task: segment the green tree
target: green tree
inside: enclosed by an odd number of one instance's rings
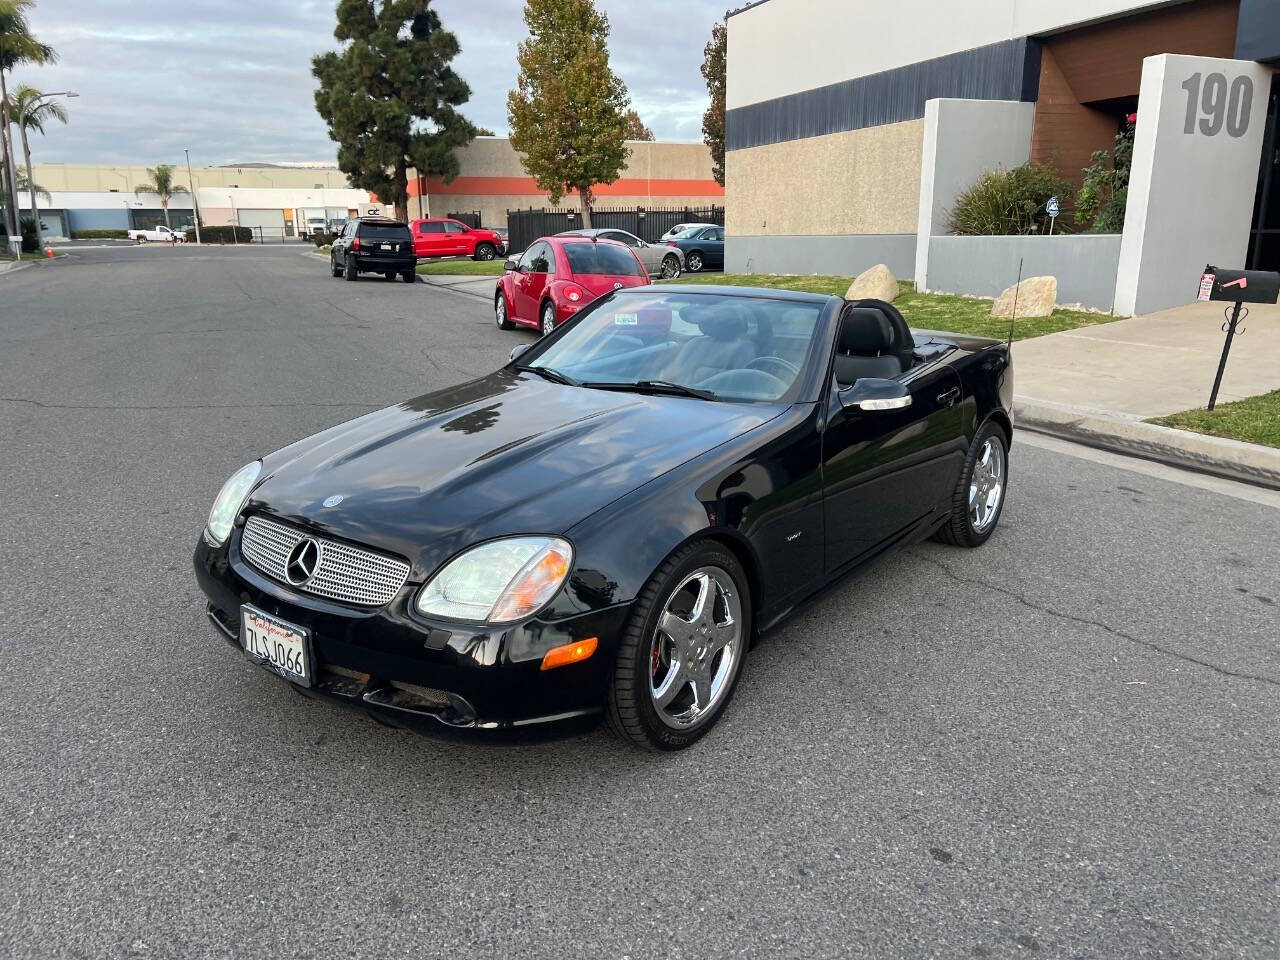
[[[1116,136],[1112,152],[1096,151],[1091,155],[1091,163],[1083,172],[1083,183],[1078,195],[1075,217],[1077,224],[1091,223],[1088,231],[1098,233],[1121,233],[1124,225],[1136,120],[1136,114],[1129,114],[1124,130]]]
[[[37,196],[42,193],[47,199],[49,195],[34,183],[29,136],[32,131],[44,135],[46,122],[56,120],[64,124],[68,122],[68,113],[62,104],[44,95],[34,87],[23,85],[15,90],[12,100],[12,114],[21,136],[25,163],[27,188],[30,192],[32,213],[35,223],[37,247],[43,246],[43,237],[37,207]]]
[[[169,212],[169,202],[174,195],[190,193],[186,186],[173,183],[173,166],[165,164],[157,164],[157,168],[148,168],[147,172],[151,181],[140,185],[135,188],[135,195],[152,194],[159,197],[167,226],[171,226]]]
[[[704,61],[701,68],[711,102],[703,115],[702,128],[705,142],[711,152],[713,164],[713,177],[722,187],[725,183],[725,125],[727,50],[727,30],[726,21],[729,15],[728,10],[724,18],[713,25],[711,40],[704,46]]]
[[[26,14],[34,7],[34,0],[0,0],[0,160],[5,169],[3,178],[0,182],[0,193],[5,200],[11,222],[6,226],[11,230],[18,226],[17,211],[19,206],[16,171],[8,166],[8,159],[11,155],[10,104],[7,87],[7,77],[18,64],[40,65],[55,62],[56,54],[51,47],[38,41],[30,32]]]
[[[530,34],[518,47],[517,59],[520,69],[516,88],[508,94],[508,116],[513,146],[523,154],[523,167],[556,204],[568,191],[578,192],[584,227],[591,227],[590,206],[595,185],[616,183],[626,162],[627,110],[629,103],[624,84],[611,69],[607,45],[609,21],[590,0],[527,0],[523,15]]]
[[[627,109],[624,114],[627,126],[626,135],[626,140],[652,142],[655,138],[651,129],[646,126],[635,109]]]
[[[341,51],[321,53],[312,59],[312,73],[320,83],[315,95],[316,107],[338,147],[338,164],[353,185],[376,194],[381,202],[393,205],[398,218],[408,219],[408,168],[413,167],[420,176],[441,176],[448,182],[458,175],[459,165],[454,151],[472,140],[478,131],[456,109],[470,99],[470,87],[449,65],[461,49],[454,33],[443,29],[438,14],[430,8],[430,0],[339,0],[334,35],[343,45]]]

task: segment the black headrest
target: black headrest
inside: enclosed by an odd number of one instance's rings
[[[894,329],[888,317],[877,309],[853,307],[847,310],[841,321],[839,340],[837,350],[842,353],[852,353],[875,356],[894,352],[895,346]]]
[[[905,369],[909,369],[912,364],[912,355],[914,351],[914,338],[906,321],[900,311],[890,303],[877,299],[870,298],[851,302],[851,311],[869,310],[876,311],[886,318],[892,331],[892,347],[887,351],[899,357]]]
[[[730,341],[745,336],[748,327],[746,318],[741,311],[727,304],[712,309],[697,317],[696,322],[704,335],[718,341]]]

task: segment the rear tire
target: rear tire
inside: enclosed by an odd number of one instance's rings
[[[347,281],[356,281],[358,278],[358,271],[355,266],[354,258],[348,255],[344,261],[344,276]]]
[[[491,244],[486,242],[479,244],[476,248],[473,259],[477,261],[490,261],[494,259],[496,255],[496,248]]]
[[[406,283],[416,283],[416,270],[411,269],[403,272],[401,276]]]
[[[705,263],[701,251],[694,251],[686,255],[686,269],[691,273],[699,273],[704,269]]]
[[[499,329],[506,331],[514,329],[515,324],[509,318],[506,302],[505,294],[499,291],[495,299],[495,321]]]
[[[1009,442],[1001,426],[989,420],[981,427],[970,446],[951,501],[951,512],[946,523],[932,536],[935,540],[952,545],[972,548],[980,546],[988,540],[998,524],[1006,497],[1008,482],[1008,456]]]
[[[680,276],[681,270],[678,257],[673,254],[663,258],[660,276],[663,279],[675,279]]]
[[[713,727],[729,703],[740,678],[751,635],[751,599],[745,572],[735,556],[716,542],[705,540],[685,545],[665,560],[641,590],[622,634],[608,695],[607,718],[615,734],[653,752],[679,750],[692,745]],[[705,572],[711,574],[710,634],[697,628],[695,619],[687,628],[694,644],[709,642],[726,626],[736,627],[736,635],[719,650],[700,661],[661,627],[669,611],[690,583]],[[697,673],[699,665],[711,679],[708,708],[698,711]],[[678,676],[671,686],[659,670],[689,667],[690,680],[681,683]],[[669,704],[660,707],[663,689],[668,689]],[[695,715],[685,723],[678,715],[687,710]],[[665,666],[660,658],[664,649],[670,653]],[[731,654],[727,665],[722,658]]]
[[[553,332],[556,328],[556,312],[554,304],[550,301],[546,301],[542,308],[540,326],[542,335],[545,336]]]

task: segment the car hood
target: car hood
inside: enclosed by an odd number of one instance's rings
[[[251,496],[246,512],[264,512],[342,538],[390,551],[413,562],[415,578],[424,577],[464,546],[493,537],[525,533],[561,533],[623,495],[713,447],[760,426],[783,411],[783,406],[723,403],[564,386],[506,368],[483,379],[411,400],[335,427],[278,451],[264,459],[264,477]]]

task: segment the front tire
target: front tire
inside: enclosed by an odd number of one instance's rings
[[[624,630],[609,691],[607,716],[616,734],[646,749],[658,751],[684,749],[709,732],[729,702],[739,680],[751,635],[751,600],[745,572],[734,554],[713,541],[702,541],[686,545],[664,561],[639,594]]]
[[[702,271],[705,265],[702,253],[698,251],[693,251],[686,256],[686,268],[691,273],[698,273]]]
[[[946,524],[936,532],[933,539],[953,545],[972,548],[985,544],[997,526],[1004,504],[1008,481],[1008,457],[1009,441],[1000,425],[989,421],[980,428],[972,443],[952,497],[951,512]]]
[[[681,273],[679,259],[674,255],[667,255],[662,262],[660,275],[661,279],[675,279],[679,277]]]
[[[331,254],[331,275],[335,278],[340,277],[344,274],[342,268],[338,266],[333,256]]]
[[[508,313],[505,295],[500,291],[495,298],[495,322],[500,330],[508,331],[514,328],[514,324],[510,319]]]
[[[473,259],[477,261],[492,261],[496,255],[496,248],[491,243],[482,243],[477,246]]]
[[[541,331],[544,336],[548,335],[554,331],[556,327],[556,312],[554,304],[550,301],[546,301],[542,308],[540,325]]]

